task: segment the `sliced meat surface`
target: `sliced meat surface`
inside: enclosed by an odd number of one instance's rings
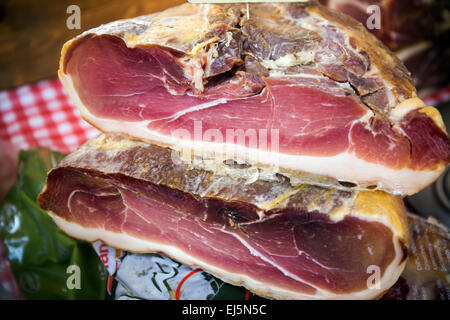
[[[245,287],[261,296],[284,299],[316,299],[376,298],[394,284],[404,268],[409,239],[404,208],[400,198],[381,192],[350,192],[307,185],[294,187],[284,178],[269,183],[255,176],[253,168],[228,163],[215,172],[193,168],[179,159],[173,150],[112,135],[102,135],[90,141],[66,158],[49,173],[46,186],[38,199],[38,204],[47,211],[61,229],[72,236],[89,241],[101,240],[114,247],[136,252],[161,252],[184,264],[201,268],[228,282]],[[377,282],[372,284],[370,276],[377,272]]]
[[[91,30],[68,42],[63,48],[59,77],[84,118],[104,132],[124,134],[147,142],[189,152],[185,157],[208,159],[206,154],[213,153],[217,156],[229,157],[290,176],[295,172],[307,173],[314,177],[309,181],[298,181],[343,188],[338,182],[350,183],[360,189],[379,189],[402,195],[415,193],[434,181],[443,171],[450,158],[450,141],[438,112],[421,112],[429,108],[418,98],[408,72],[399,59],[361,25],[351,18],[326,8],[313,1],[299,4],[251,4],[251,20],[246,20],[245,5],[182,5],[152,15],[116,22]],[[428,133],[420,138],[422,130]]]

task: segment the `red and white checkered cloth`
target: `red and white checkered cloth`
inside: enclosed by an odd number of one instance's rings
[[[99,132],[82,119],[58,79],[42,81],[36,84],[23,86],[14,90],[0,91],[0,139],[8,141],[19,148],[26,149],[31,147],[40,146],[65,153],[71,152],[87,140],[96,136]]]

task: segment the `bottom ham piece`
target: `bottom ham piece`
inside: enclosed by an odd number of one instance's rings
[[[305,185],[293,187],[287,178],[280,175],[278,181],[268,181],[258,174],[258,169],[248,165],[228,162],[218,163],[214,172],[183,163],[173,150],[112,135],[100,135],[64,159],[56,168],[49,172],[46,185],[38,199],[38,204],[47,211],[59,227],[71,236],[89,241],[101,240],[113,247],[135,252],[161,252],[186,265],[201,268],[229,283],[243,286],[263,297],[282,299],[365,299],[378,298],[396,282],[405,267],[409,238],[404,208],[400,198],[379,191],[369,192],[352,192]]]

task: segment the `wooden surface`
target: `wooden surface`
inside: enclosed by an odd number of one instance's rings
[[[123,18],[127,18],[154,12],[185,2],[181,0],[55,0],[0,0],[0,90],[12,88],[25,84],[56,76],[61,48],[64,42],[72,38],[83,31],[107,22]],[[66,20],[71,15],[66,13],[67,7],[73,4],[78,5],[81,10],[81,30],[69,30],[66,25]]]

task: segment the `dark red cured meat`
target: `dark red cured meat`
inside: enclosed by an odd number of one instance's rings
[[[408,139],[390,126],[390,125],[381,119],[377,118],[374,118],[367,127],[361,124],[356,124],[351,130],[352,149],[357,155],[359,157],[378,163],[389,163],[391,167],[401,168],[407,166],[410,161],[410,143]],[[386,150],[388,152],[380,152],[371,146],[376,145],[382,150]]]
[[[228,130],[245,130],[250,129],[258,131],[262,129],[276,129],[279,133],[279,151],[286,154],[298,154],[331,156],[342,152],[347,149],[349,144],[348,135],[352,122],[359,118],[365,111],[355,102],[353,98],[332,96],[321,90],[305,87],[288,79],[266,79],[267,87],[261,94],[250,98],[232,101],[209,108],[191,112],[170,121],[164,120],[149,123],[149,128],[158,132],[169,135],[176,129],[186,129],[191,133],[191,137],[195,139],[194,128],[195,121],[201,121],[203,132],[210,130],[219,130],[224,138]],[[341,113],[342,108],[348,109],[345,114]],[[288,119],[285,114],[293,114]],[[246,147],[251,144],[246,140]],[[299,99],[305,103],[298,104]],[[324,126],[329,128],[324,130]]]
[[[444,159],[447,163],[450,162],[450,141],[446,133],[441,129],[425,114],[416,110],[408,113],[401,122],[401,127],[411,143],[411,156],[413,168],[430,167],[436,166],[438,163],[437,158]]]
[[[161,81],[163,64],[144,64],[148,69],[143,68],[137,61],[151,61],[156,54],[160,62],[167,52],[159,48],[135,49],[130,53],[125,50],[123,42],[113,38],[95,37],[91,40],[80,44],[80,48],[73,53],[68,68],[76,87],[81,88],[80,95],[86,105],[97,106],[92,111],[96,116],[129,121],[152,120],[148,128],[164,135],[171,135],[174,130],[186,128],[194,139],[194,121],[202,121],[202,130],[220,130],[225,138],[227,129],[278,129],[280,133],[279,151],[286,154],[294,154],[332,156],[348,150],[350,145],[349,135],[351,129],[352,145],[350,149],[355,151],[357,156],[370,162],[387,164],[393,168],[401,168],[409,166],[415,169],[434,166],[443,159],[447,161],[450,150],[448,137],[427,116],[413,113],[403,121],[408,123],[407,136],[391,129],[390,123],[379,117],[372,120],[369,127],[359,122],[352,128],[353,122],[361,118],[367,111],[353,96],[337,96],[324,91],[323,87],[316,88],[302,78],[264,78],[265,89],[259,94],[248,97],[230,97],[225,93],[222,97],[223,101],[214,106],[189,112],[186,109],[217,101],[218,97],[198,97],[180,93],[189,89],[186,81],[183,87],[176,81],[167,83]],[[411,160],[409,138],[416,135],[422,138],[412,140],[416,150],[420,150],[427,142],[440,145],[428,154],[429,161],[422,161],[418,156],[424,152],[414,152]],[[110,46],[121,48],[113,59],[103,52],[93,58],[96,50],[114,52]],[[227,83],[222,85],[235,93],[245,86],[243,82],[236,84]],[[181,71],[174,68],[166,78],[181,78]],[[167,87],[178,92],[180,95],[167,95]],[[107,60],[112,68],[104,69]],[[84,50],[91,51],[90,55],[83,54]],[[179,116],[174,116],[179,112],[186,112]],[[427,130],[428,134],[422,135],[423,130]],[[289,113],[293,117],[285,117]],[[146,108],[138,107],[145,104]],[[219,85],[217,91],[222,91]],[[134,51],[137,56],[133,58]]]
[[[124,47],[123,42],[119,39],[107,36],[82,39],[70,56],[72,63],[67,66],[67,72],[74,74],[75,85],[79,88],[83,100],[88,100],[90,104],[95,105],[95,112],[97,116],[114,118],[129,121],[142,120],[142,117],[164,117],[181,110],[182,95],[190,86],[183,76],[182,68],[173,63],[174,58],[169,51],[154,47],[149,47],[145,49],[137,48],[130,51]],[[166,108],[138,108],[139,104],[151,102],[156,106],[160,105],[164,100]],[[164,84],[179,95],[174,95],[174,99],[179,99],[171,103],[167,95],[167,91]],[[84,52],[89,52],[89,56],[81,54],[80,49]],[[185,106],[189,105],[188,99],[184,98]],[[108,65],[108,70],[104,69],[104,65]],[[140,111],[145,112],[141,116]]]
[[[408,120],[408,135],[399,125],[407,111],[426,107],[418,97],[407,70],[393,54],[354,20],[318,5],[314,0],[301,4],[260,4],[252,6],[252,20],[243,19],[244,6],[203,6],[184,5],[153,15],[115,23],[89,31],[64,46],[59,76],[85,119],[105,132],[122,134],[148,142],[179,149],[186,146],[191,151],[224,153],[225,147],[241,145],[234,153],[240,160],[265,167],[273,167],[275,160],[281,174],[289,175],[293,172],[307,172],[318,180],[329,179],[328,185],[338,186],[340,181],[348,181],[361,188],[373,187],[397,194],[413,194],[432,182],[441,174],[450,154],[450,141],[436,117],[423,121]],[[439,146],[439,150],[429,153],[430,161],[422,161],[412,149],[418,150],[426,144]],[[409,138],[419,134],[425,125],[428,133],[426,142]],[[245,138],[231,140],[233,132],[242,132]],[[257,149],[252,158],[245,156],[251,149]],[[201,126],[200,135],[195,129],[197,123]],[[355,164],[351,171],[348,162]],[[185,29],[190,24],[196,28]],[[250,134],[258,136],[252,140]]]
[[[167,95],[167,89],[159,78],[150,75],[159,73],[151,70],[139,69],[139,64],[135,64],[131,55],[125,55],[111,60],[107,55],[101,54],[93,60],[94,48],[107,50],[109,45],[117,46],[117,40],[112,43],[108,38],[95,37],[90,41],[86,41],[87,48],[83,42],[70,59],[67,72],[71,73],[76,87],[86,88],[79,92],[86,105],[98,105],[93,112],[96,116],[129,121],[152,120],[148,128],[169,136],[175,129],[187,129],[194,138],[194,121],[202,121],[203,130],[218,129],[226,136],[225,129],[269,129],[274,128],[280,130],[280,152],[291,154],[320,155],[334,155],[344,151],[349,147],[348,135],[352,122],[363,116],[366,110],[358,104],[353,97],[337,97],[321,90],[302,86],[302,82],[287,78],[266,79],[266,89],[260,94],[244,99],[226,101],[211,108],[191,112],[172,120],[173,115],[192,107],[215,100],[187,95]],[[150,74],[142,81],[130,82],[130,78],[138,78],[136,68],[141,72]],[[122,74],[130,74],[130,77],[114,76],[121,68],[125,68]],[[293,136],[293,128],[301,129],[302,136],[297,137]],[[105,62],[99,63],[103,58],[110,62],[112,68],[104,69]],[[150,60],[150,54],[140,53],[149,58],[139,58],[143,60]],[[90,55],[85,55],[82,50],[91,50]],[[285,114],[292,114],[293,118],[286,118]],[[323,130],[328,126],[332,126],[332,130]],[[106,80],[100,82],[99,75]],[[159,118],[170,118],[167,120],[156,120]],[[147,108],[138,107],[143,103]],[[100,86],[107,83],[107,87]],[[173,86],[169,84],[171,91]]]
[[[336,208],[355,195],[341,191],[329,191],[318,187],[306,186],[289,197],[289,201],[284,205],[263,210],[267,219],[261,219],[256,206],[258,199],[273,199],[291,188],[286,182],[272,183],[261,181],[245,184],[239,179],[229,178],[207,172],[189,169],[185,166],[170,162],[170,150],[149,145],[138,144],[113,149],[100,138],[64,159],[57,168],[49,173],[46,188],[40,196],[38,202],[43,209],[83,228],[95,228],[126,235],[152,243],[174,246],[190,257],[204,262],[213,271],[217,268],[236,274],[243,274],[262,283],[269,288],[274,286],[314,297],[317,287],[335,295],[350,294],[367,289],[367,266],[379,265],[382,277],[387,267],[397,258],[393,231],[383,223],[362,219],[355,215],[348,215],[341,220],[335,221],[321,209],[310,211],[306,209],[320,198],[319,207],[331,204]],[[121,138],[105,138],[110,142],[120,144],[128,141]],[[217,189],[214,197],[207,195],[212,189]],[[109,173],[102,172],[100,168],[108,168]]]

